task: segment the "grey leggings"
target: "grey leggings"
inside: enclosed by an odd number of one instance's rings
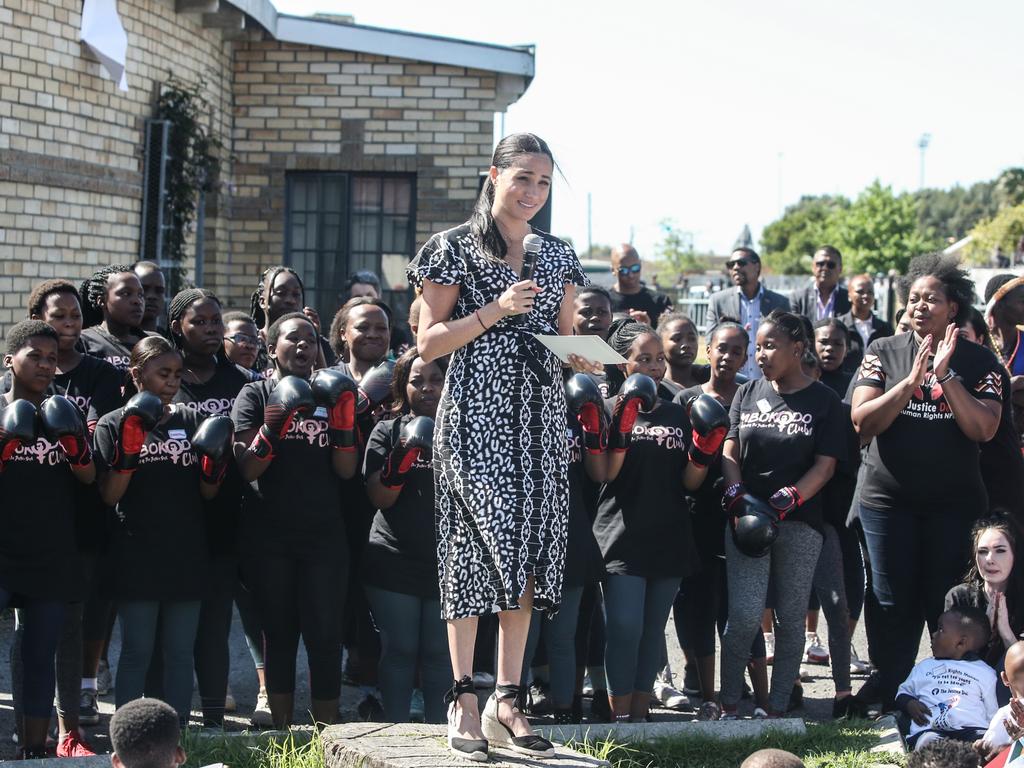
[[[540,641],[542,628],[550,673],[550,689],[555,708],[565,710],[572,706],[576,675],[576,634],[580,604],[584,586],[563,587],[562,600],[557,614],[550,618],[543,612],[537,611],[533,613],[525,652],[522,679],[524,685],[529,679],[529,669]]]
[[[650,578],[628,575],[608,574],[602,588],[605,605],[607,636],[605,662],[609,693],[618,696],[628,695],[634,692],[651,692],[658,671],[663,667],[664,639],[665,626],[680,583],[680,577]],[[752,637],[746,643],[748,653]]]
[[[832,525],[825,523],[821,526],[824,532],[824,539],[813,578],[813,588],[825,615],[828,627],[828,640],[833,681],[836,691],[850,691],[850,650],[849,617],[843,571],[843,557],[838,533]]]
[[[751,645],[760,625],[770,578],[775,599],[776,644],[769,705],[774,714],[785,713],[794,683],[797,679],[804,640],[804,624],[813,577],[822,544],[822,536],[806,523],[787,520],[779,523],[778,537],[768,554],[760,558],[748,557],[737,550],[730,535],[725,536],[725,544],[729,609],[727,625],[722,637],[721,702],[725,708],[735,709],[741,695],[744,671],[749,660]]]

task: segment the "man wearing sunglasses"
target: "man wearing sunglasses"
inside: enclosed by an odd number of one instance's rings
[[[813,281],[804,291],[794,295],[794,311],[807,317],[813,323],[819,320],[843,315],[851,310],[851,304],[845,287],[838,284],[842,271],[842,258],[838,249],[829,245],[823,245],[814,252],[812,267]]]
[[[666,296],[644,287],[641,278],[641,261],[637,252],[630,244],[621,244],[613,249],[611,255],[612,269],[615,281],[610,292],[612,303],[612,313],[617,314],[627,314],[634,319],[655,327],[661,314],[672,309],[671,300]]]
[[[740,371],[750,379],[761,378],[762,373],[755,359],[756,334],[760,320],[775,309],[790,310],[790,303],[787,297],[769,290],[760,282],[761,262],[758,254],[752,248],[742,247],[733,251],[726,265],[733,287],[714,293],[710,298],[705,333],[709,335],[722,318],[737,320],[749,333],[748,360]]]

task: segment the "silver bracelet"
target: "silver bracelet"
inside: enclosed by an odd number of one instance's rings
[[[951,368],[949,368],[946,374],[937,380],[937,383],[942,384],[948,381],[953,378],[957,375],[955,371]]]

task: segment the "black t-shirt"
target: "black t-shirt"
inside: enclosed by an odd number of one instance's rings
[[[585,586],[601,579],[605,572],[602,554],[593,531],[594,508],[596,504],[596,498],[592,493],[594,485],[586,471],[583,431],[576,416],[568,412],[567,417],[568,463],[567,470],[569,493],[568,533],[563,581],[566,587]]]
[[[1024,520],[1024,457],[1021,452],[1020,437],[1014,423],[1011,384],[1008,372],[1004,369],[1000,372],[1003,397],[1001,418],[995,435],[990,441],[980,444],[980,471],[988,494],[990,511],[1002,510],[1018,521]]]
[[[197,600],[202,597],[208,562],[203,503],[199,488],[200,480],[199,461],[190,443],[201,420],[195,412],[175,405],[169,417],[147,435],[137,466],[124,495],[115,507],[116,519],[112,527],[108,551],[103,559],[105,591],[116,600]],[[101,417],[94,434],[96,453],[101,466],[109,466],[115,458],[120,412],[113,412]]]
[[[87,354],[104,360],[115,367],[123,375],[127,372],[130,365],[131,348],[105,331],[99,326],[93,326],[83,330],[81,334],[81,343],[84,347]],[[136,328],[133,333],[141,339],[149,335],[154,335]]]
[[[406,474],[403,487],[395,503],[388,509],[376,511],[363,553],[361,573],[363,583],[394,592],[428,598],[439,595],[435,529],[434,482],[432,463],[420,455]],[[367,478],[384,467],[393,448],[398,441],[401,430],[413,417],[407,414],[401,418],[382,421],[376,425],[370,434],[364,459],[363,478]]]
[[[280,442],[268,468],[254,483],[257,493],[247,497],[243,524],[253,535],[254,544],[287,552],[333,549],[345,541],[339,478],[333,467],[333,449],[329,443],[327,412],[321,406],[312,416],[293,420],[288,432]],[[238,394],[232,413],[237,433],[262,427],[267,399],[277,385],[276,378],[246,384]],[[333,555],[342,559],[348,556],[339,550]]]
[[[622,467],[616,478],[602,487],[593,529],[602,552],[607,573],[653,578],[684,577],[695,571],[698,565],[691,527],[691,515],[683,481],[692,431],[685,407],[660,399],[657,406],[651,413],[639,412],[632,430],[631,439]],[[607,403],[609,414],[615,403],[610,399]]]
[[[887,429],[873,439],[865,461],[865,475],[860,493],[861,504],[881,511],[910,504],[918,509],[980,512],[986,509],[987,497],[980,470],[978,444],[966,437],[957,425],[929,363],[929,370],[922,385]],[[866,352],[857,376],[857,387],[867,386],[887,390],[900,384],[910,373],[919,346],[914,332],[873,341]],[[963,385],[975,398],[1003,401],[1002,368],[993,353],[977,344],[959,343],[949,364],[962,379]]]
[[[94,427],[100,416],[121,407],[123,375],[113,366],[99,358],[88,355],[83,355],[78,365],[69,372],[56,374],[54,380],[55,390],[66,396],[82,410],[90,427]],[[5,394],[11,389],[12,375],[8,370],[0,380],[0,394]]]
[[[780,488],[796,484],[812,466],[819,455],[833,457],[840,461],[846,459],[846,437],[839,398],[831,389],[816,381],[795,393],[779,394],[769,381],[762,378],[742,384],[734,399],[730,410],[731,426],[727,437],[739,441],[741,477],[748,491],[765,502]],[[804,500],[802,505],[788,514],[787,519],[802,521],[819,528],[822,513],[820,494]]]
[[[654,292],[647,288],[641,288],[637,294],[623,294],[613,289],[609,289],[613,314],[633,310],[646,311],[653,327],[657,327],[658,320],[662,313],[671,310],[672,306],[671,300],[667,296]]]
[[[704,482],[696,491],[692,492],[693,504],[692,528],[698,552],[705,566],[709,564],[709,559],[718,556],[724,556],[724,537],[726,516],[721,504],[724,487],[721,464],[721,451],[709,466]],[[674,402],[683,406],[691,399],[705,393],[701,385],[682,390],[676,395]],[[723,403],[726,408],[730,407]]]
[[[75,530],[78,482],[73,476],[62,448],[41,436],[33,445],[21,445],[8,460],[0,477],[0,531],[0,586],[13,593],[38,598],[74,601],[83,598]],[[0,398],[0,414],[8,405],[5,399]]]
[[[183,381],[174,401],[197,413],[201,420],[211,416],[231,417],[235,400],[242,387],[255,379],[239,367],[222,358],[218,362],[213,375],[208,381],[200,384]],[[215,555],[231,555],[237,552],[237,534],[242,495],[246,486],[234,461],[230,461],[219,492],[214,499],[205,501],[206,513],[207,540],[210,552]]]
[[[676,400],[675,399],[678,394],[684,390],[684,387],[667,379],[662,379],[658,386],[659,396],[685,405],[685,402]],[[704,364],[694,364],[691,369],[691,374],[698,385],[710,381],[710,365]]]

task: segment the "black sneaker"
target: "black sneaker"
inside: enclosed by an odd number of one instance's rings
[[[590,709],[591,717],[594,721],[604,723],[609,723],[613,722],[612,714],[608,697],[608,691],[605,689],[595,689]]]
[[[527,705],[525,709],[528,714],[537,716],[547,714],[552,711],[551,703],[548,695],[549,689],[548,683],[542,680],[535,680],[530,686],[528,692]]]
[[[833,701],[832,716],[834,720],[845,719],[855,719],[867,717],[867,708],[860,702],[856,696],[852,695]]]
[[[372,694],[368,693],[362,701],[357,706],[357,713],[360,719],[364,721],[375,722],[383,722],[384,714],[383,708],[379,700]]]
[[[99,725],[100,719],[97,702],[97,691],[90,689],[82,689],[80,693],[79,718],[80,725],[90,726]]]
[[[683,684],[682,692],[689,697],[700,697],[701,693],[698,677],[695,667],[687,662],[684,669]]]
[[[789,712],[796,710],[803,706],[803,689],[801,685],[794,685],[791,693],[786,711]]]

